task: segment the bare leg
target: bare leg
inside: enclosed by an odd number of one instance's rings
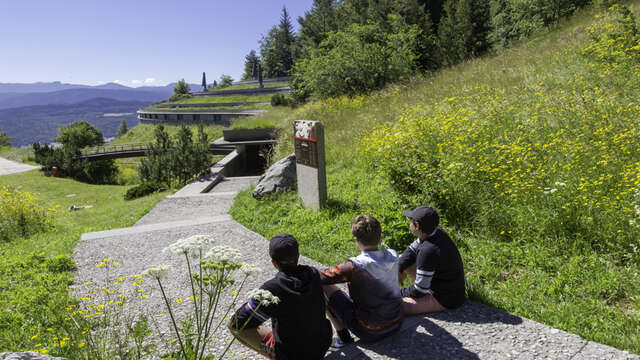
[[[403,308],[404,314],[408,315],[426,313],[441,312],[447,309],[439,303],[432,294],[428,294],[423,297],[415,299],[410,297],[403,297]]]
[[[273,357],[261,348],[262,339],[270,333],[270,329],[262,325],[256,328],[251,328],[240,331],[233,330],[229,325],[231,324],[230,321],[227,325],[234,335],[238,341],[249,348],[270,359]]]

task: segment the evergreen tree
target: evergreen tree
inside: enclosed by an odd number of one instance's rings
[[[325,40],[328,32],[338,30],[337,25],[337,17],[336,12],[337,2],[334,0],[314,0],[311,10],[305,12],[304,17],[299,17],[298,22],[300,25],[300,30],[298,36],[298,42],[302,48],[317,48],[323,40]]]
[[[254,74],[254,69],[257,64],[259,60],[255,51],[255,50],[252,49],[245,57],[244,70],[241,80],[250,80],[257,76],[257,74]]]
[[[267,36],[262,38],[260,42],[261,48],[261,56],[263,65],[264,77],[275,77],[288,76],[293,66],[295,48],[295,36],[291,20],[285,7],[283,7],[282,15],[279,25],[271,28]]]
[[[123,136],[124,135],[128,132],[128,128],[125,119],[122,119],[122,120],[117,130],[117,135],[116,135],[118,138]]]

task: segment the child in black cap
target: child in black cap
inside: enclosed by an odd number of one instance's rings
[[[403,306],[405,314],[412,314],[443,311],[461,306],[465,299],[465,287],[464,272],[461,257],[456,246],[444,230],[439,227],[439,216],[433,208],[425,206],[420,206],[413,210],[405,210],[402,214],[410,219],[409,229],[417,238],[401,255],[399,261],[399,281],[401,286],[407,275],[415,281],[410,287],[401,289],[403,299]]]
[[[332,331],[330,323],[325,316],[325,305],[319,272],[315,268],[298,264],[299,253],[297,240],[290,234],[279,234],[270,240],[269,253],[275,268],[279,270],[274,278],[264,283],[260,288],[268,291],[279,298],[279,303],[258,306],[259,300],[253,298],[238,309],[228,324],[229,327],[240,342],[270,359],[282,360],[287,359],[323,359],[331,343]],[[273,331],[261,324],[270,318],[272,319]],[[244,330],[239,330],[244,326]]]

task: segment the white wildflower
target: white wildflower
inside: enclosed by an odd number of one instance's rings
[[[637,215],[640,216],[640,207],[637,203],[635,206],[634,204],[634,209]]]
[[[247,275],[247,276],[262,272],[262,269],[259,267],[255,265],[251,264],[243,264],[241,268],[240,269],[243,273]]]
[[[154,266],[150,266],[142,272],[142,276],[148,277],[152,277],[157,279],[161,279],[165,277],[172,268],[170,265],[152,265]]]
[[[558,191],[558,189],[557,188],[553,188],[545,187],[544,190],[544,194],[552,194]]]
[[[169,251],[175,254],[193,254],[202,249],[206,245],[213,243],[213,238],[207,235],[196,235],[183,239],[181,239],[170,245],[167,248],[163,249],[163,252]]]
[[[629,220],[629,224],[630,226],[634,226],[636,225],[636,221],[632,219],[633,220]]]
[[[558,181],[556,182],[555,183],[556,186],[560,186],[562,187],[566,186],[566,183]]]
[[[272,304],[276,304],[280,302],[280,299],[267,290],[261,289],[255,289],[248,293],[249,297],[258,303],[263,306],[268,306]]]
[[[239,262],[241,258],[241,253],[238,249],[228,246],[224,245],[222,246],[216,246],[214,247],[206,253],[205,258],[211,259],[215,261],[226,262]]]

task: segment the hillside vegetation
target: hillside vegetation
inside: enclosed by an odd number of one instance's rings
[[[66,336],[73,330],[68,318],[68,306],[77,302],[67,291],[73,280],[73,250],[82,233],[131,226],[168,193],[158,193],[132,201],[125,201],[122,196],[128,188],[120,186],[84,184],[70,179],[45,177],[38,171],[31,171],[26,173],[0,176],[0,212],[3,216],[0,224],[13,218],[11,212],[21,211],[25,214],[37,214],[45,217],[48,231],[39,232],[29,236],[23,235],[8,241],[0,237],[0,352],[11,351],[33,351],[50,352],[70,358],[78,351],[77,344],[72,347]],[[72,205],[93,207],[72,212],[67,210]],[[30,233],[39,223],[28,218]],[[24,197],[29,201],[18,201]],[[24,209],[16,208],[19,203]]]
[[[303,209],[292,192],[257,201],[246,191],[239,196],[231,212],[235,219],[267,237],[287,231],[299,239],[302,253],[329,265],[357,254],[347,223],[357,214],[370,213],[382,220],[385,245],[402,250],[412,240],[401,210],[423,204],[434,205],[443,216],[443,225],[460,248],[465,267],[469,297],[590,339],[640,354],[640,242],[640,156],[640,104],[636,101],[640,83],[640,37],[634,16],[619,7],[596,18],[590,11],[580,12],[560,27],[494,56],[467,61],[438,73],[395,84],[368,96],[338,97],[310,103],[297,109],[262,115],[279,121],[283,128],[275,160],[293,152],[291,120],[300,119],[323,121],[326,130],[328,205],[318,213]]]

